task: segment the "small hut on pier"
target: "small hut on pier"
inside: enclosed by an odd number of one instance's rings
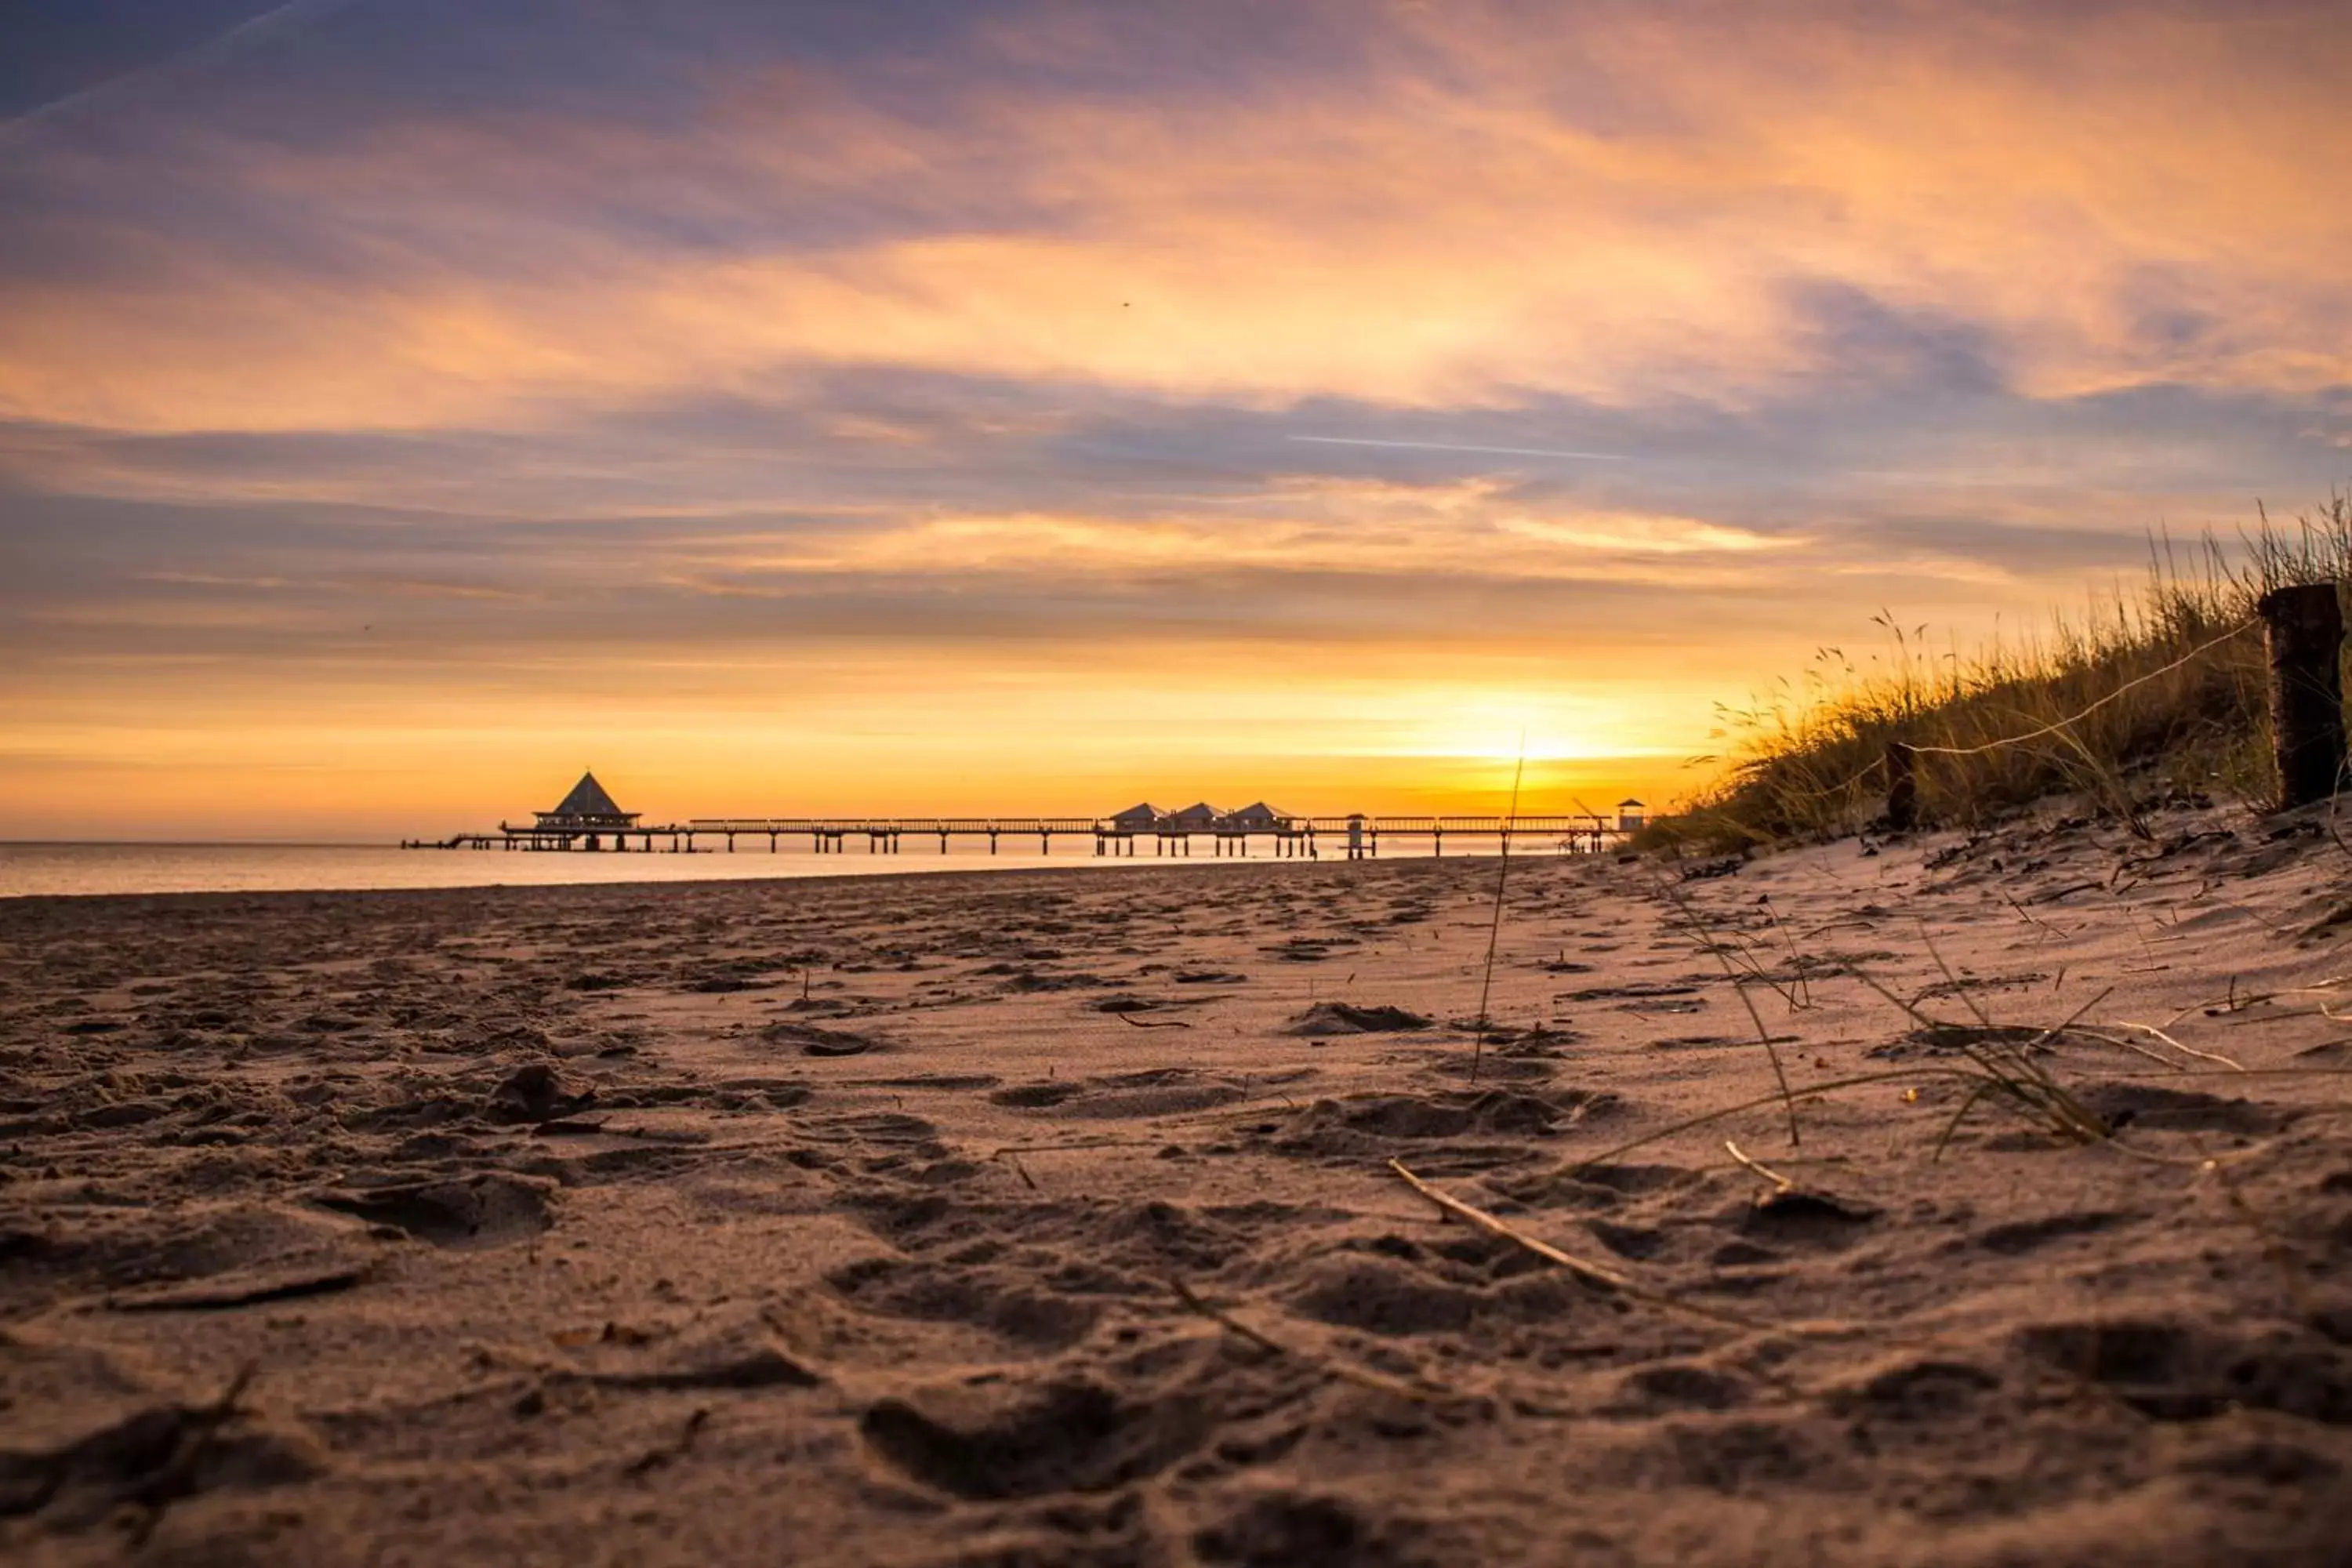
[[[1618,805],[1618,828],[1621,833],[1632,833],[1639,831],[1645,826],[1646,818],[1644,804],[1639,800],[1630,797]]]
[[[1143,802],[1113,815],[1109,820],[1113,829],[1121,832],[1147,832],[1160,826],[1168,814],[1151,803]]]
[[[537,831],[552,834],[621,834],[635,826],[642,814],[623,811],[591,772],[586,772],[555,809],[537,813]]]
[[[1293,814],[1273,807],[1267,802],[1261,801],[1227,814],[1220,825],[1228,830],[1252,833],[1286,830],[1295,818]]]
[[[1171,814],[1166,820],[1167,826],[1173,831],[1209,832],[1216,828],[1227,814],[1212,804],[1202,801]]]

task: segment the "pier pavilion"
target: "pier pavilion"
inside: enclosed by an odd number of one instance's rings
[[[1170,813],[1146,800],[1114,815],[1109,820],[1114,830],[1128,833],[1147,832],[1165,822]]]
[[[583,774],[563,799],[553,810],[536,813],[538,832],[590,835],[590,847],[597,847],[594,836],[602,834],[622,834],[635,826],[642,814],[623,811],[590,770]]]

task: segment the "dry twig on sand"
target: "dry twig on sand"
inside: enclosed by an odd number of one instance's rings
[[[1748,1015],[1772,1067],[1785,1112],[1792,1149],[1801,1148],[1801,1138],[1796,1109],[1796,1100],[1775,1041],[1746,988],[1739,984],[1739,976],[1724,944],[1715,939],[1685,892],[1661,877],[1658,885],[1703,940],[1700,943],[1716,957]],[[1782,989],[1751,963],[1751,970],[1778,991]],[[1783,991],[1793,1010],[1797,1003],[1793,994]]]
[[[1525,751],[1523,740],[1505,821],[1507,826],[1501,838],[1497,879],[1484,968],[1470,1082],[1477,1083],[1483,1062],[1483,1052],[1489,1026],[1489,1005],[1491,984],[1504,909],[1509,863],[1510,835],[1507,825],[1514,820],[1524,768]]]
[[[1276,1356],[1322,1370],[1332,1375],[1362,1387],[1416,1403],[1435,1403],[1467,1398],[1465,1394],[1433,1384],[1416,1384],[1392,1378],[1328,1355],[1305,1352],[1246,1324],[1228,1311],[1202,1298],[1181,1278],[1171,1278],[1169,1287],[1185,1307],[1236,1336]]]
[[[1735,1161],[1759,1177],[1771,1184],[1777,1192],[1784,1194],[1797,1191],[1796,1184],[1790,1178],[1755,1160],[1741,1150],[1736,1142],[1727,1138],[1723,1146]]]
[[[1619,1271],[1576,1257],[1432,1185],[1396,1159],[1390,1160],[1390,1168],[1417,1193],[1448,1215],[1508,1242],[1589,1282],[1625,1297],[1721,1325],[1752,1331],[1769,1331],[1780,1326],[1694,1303],[1675,1296],[1642,1286]]]

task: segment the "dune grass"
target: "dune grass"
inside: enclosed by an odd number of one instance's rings
[[[2053,793],[2078,792],[2105,814],[2144,834],[2146,806],[2165,799],[2218,794],[2259,800],[2276,790],[2265,705],[2266,669],[2255,603],[2272,587],[2352,580],[2352,497],[2338,495],[2316,513],[2283,527],[2265,516],[2233,542],[2209,535],[2183,560],[2169,539],[2151,539],[2148,582],[2074,619],[2055,616],[2041,633],[1999,642],[1971,656],[1929,647],[1924,631],[1874,616],[1894,645],[1883,669],[1862,670],[1839,648],[1824,648],[1803,677],[1742,710],[1724,711],[1718,735],[1730,742],[1718,780],[1644,831],[1644,847],[1709,850],[1833,838],[1868,826],[1885,806],[1888,744],[1915,747],[1918,819],[1925,825],[1974,828]]]

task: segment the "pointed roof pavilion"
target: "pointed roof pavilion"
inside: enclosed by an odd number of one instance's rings
[[[642,813],[624,812],[591,772],[586,772],[555,809],[537,814],[541,828],[624,828],[633,826]]]

